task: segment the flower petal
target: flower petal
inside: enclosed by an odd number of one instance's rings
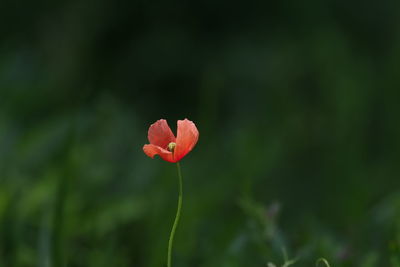
[[[160,119],[151,125],[148,131],[148,138],[150,143],[154,145],[158,146],[164,149],[166,149],[169,143],[171,142],[175,142],[175,137],[170,128],[168,125],[167,121],[163,119]]]
[[[176,146],[174,152],[174,157],[176,162],[183,158],[186,154],[190,152],[196,144],[198,140],[199,136],[199,133],[194,123],[187,119],[183,119],[185,120],[178,120],[177,125],[177,131]]]
[[[172,152],[166,150],[158,146],[151,144],[146,144],[145,146],[144,144],[143,150],[146,155],[152,158],[154,158],[155,155],[159,155],[163,160],[170,162],[176,162],[174,159],[174,154],[173,156]]]

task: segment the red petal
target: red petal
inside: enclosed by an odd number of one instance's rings
[[[148,131],[148,138],[151,144],[158,146],[162,148],[166,149],[169,143],[171,142],[175,142],[175,137],[167,123],[167,121],[163,119],[161,119],[151,125]]]
[[[186,154],[190,152],[196,144],[198,140],[199,136],[199,133],[194,123],[187,119],[183,119],[185,120],[178,120],[177,127],[177,131],[176,146],[174,151],[174,155],[175,159],[176,162],[183,158]]]
[[[146,144],[148,145],[144,145],[143,150],[146,155],[152,158],[154,158],[155,155],[159,155],[163,160],[170,162],[177,162],[174,158],[172,152],[166,150],[162,148],[152,144]]]

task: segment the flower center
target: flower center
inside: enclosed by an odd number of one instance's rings
[[[171,152],[174,152],[175,146],[176,148],[176,143],[172,142],[170,142],[167,147],[167,150]]]

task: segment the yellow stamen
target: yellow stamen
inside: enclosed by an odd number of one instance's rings
[[[169,150],[167,151],[174,152],[175,146],[176,148],[176,143],[172,142],[170,144],[169,142],[167,149]]]

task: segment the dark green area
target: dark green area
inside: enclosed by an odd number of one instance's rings
[[[400,1],[388,1],[368,3],[353,1],[288,1],[262,2],[206,1],[201,2],[81,0],[69,1],[18,1],[4,0],[0,5],[0,267],[11,267],[92,267],[163,267],[166,261],[168,236],[176,210],[178,183],[175,165],[146,157],[142,151],[149,125],[160,118],[166,118],[174,130],[178,119],[189,118],[195,122],[200,132],[199,145],[181,162],[184,179],[184,206],[175,241],[173,267],[265,267],[269,261],[280,266],[285,257],[298,260],[293,266],[314,266],[317,259],[324,256],[332,266],[400,266],[400,19]]]

